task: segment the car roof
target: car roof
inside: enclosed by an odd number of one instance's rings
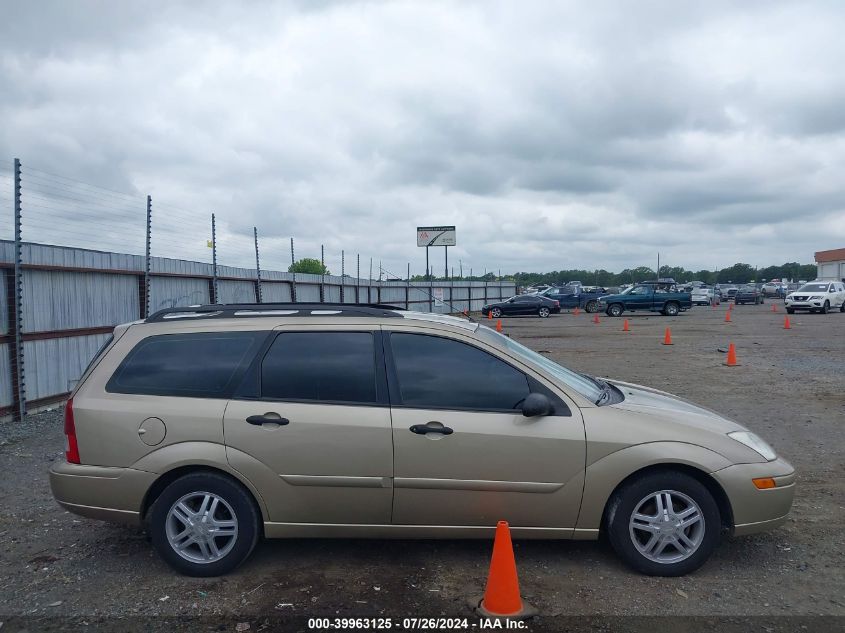
[[[254,318],[306,319],[315,318],[340,318],[355,317],[359,320],[363,318],[415,321],[445,325],[475,332],[479,324],[467,318],[460,318],[453,315],[410,311],[397,306],[385,304],[298,303],[272,303],[270,304],[220,304],[189,306],[164,309],[156,312],[144,320],[132,324],[183,323],[215,323],[219,325]]]

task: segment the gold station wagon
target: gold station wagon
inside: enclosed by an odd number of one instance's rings
[[[157,552],[179,572],[203,577],[226,573],[247,559],[260,537],[491,538],[498,520],[508,520],[515,538],[596,539],[604,532],[621,559],[641,573],[678,576],[700,567],[710,555],[724,532],[742,535],[772,528],[785,522],[794,494],[795,470],[754,433],[715,413],[658,390],[576,373],[482,325],[455,317],[409,312],[392,307],[333,304],[250,304],[175,308],[117,328],[81,378],[65,407],[66,460],[56,463],[49,474],[53,495],[64,508],[84,516],[146,526]]]

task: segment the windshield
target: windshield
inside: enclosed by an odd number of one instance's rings
[[[542,355],[524,346],[510,338],[502,335],[485,326],[480,326],[477,331],[481,336],[505,346],[507,350],[528,363],[544,370],[595,404],[603,396],[604,390],[600,383],[586,376],[567,369]]]
[[[799,289],[799,292],[827,292],[828,288],[828,284],[810,283],[811,284],[806,284]]]

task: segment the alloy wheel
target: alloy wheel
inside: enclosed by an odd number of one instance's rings
[[[229,504],[221,497],[213,493],[205,492],[191,492],[178,499],[171,507],[166,517],[165,532],[169,544],[178,555],[193,563],[212,563],[225,557],[232,549],[237,541],[238,529],[237,517]]]
[[[680,492],[672,490],[662,490],[645,496],[636,506],[629,520],[630,538],[638,552],[647,559],[658,563],[667,564],[680,562],[692,556],[698,549],[704,539],[705,531],[704,515],[698,504],[690,497]]]

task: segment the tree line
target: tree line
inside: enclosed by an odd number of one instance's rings
[[[817,270],[816,264],[800,264],[793,261],[779,265],[775,265],[759,268],[743,263],[737,263],[729,267],[716,271],[701,270],[697,271],[687,270],[682,267],[660,266],[660,278],[672,278],[679,282],[700,281],[711,285],[717,283],[733,283],[737,284],[767,281],[774,279],[811,280],[816,278]],[[616,286],[658,278],[656,271],[648,267],[637,267],[616,273],[604,270],[587,270],[581,269],[554,271],[546,273],[535,273],[519,272],[509,277],[522,287],[541,283],[552,284],[563,284],[570,281],[580,281],[585,285],[606,286]]]

